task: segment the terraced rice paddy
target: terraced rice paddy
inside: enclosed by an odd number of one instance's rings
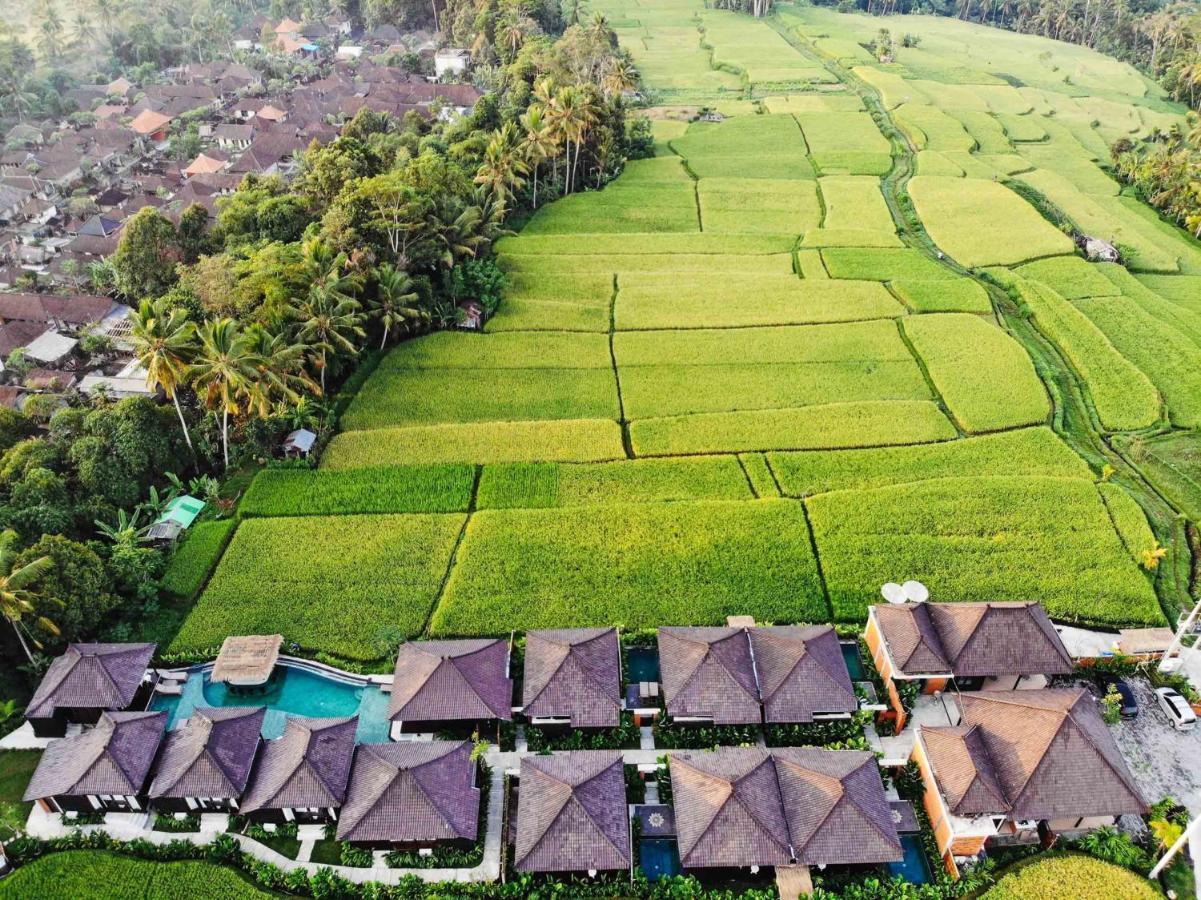
[[[279,628],[304,646],[358,659],[384,656],[380,641],[400,635],[472,635],[575,625],[717,624],[733,613],[775,622],[860,621],[884,581],[919,577],[939,600],[1041,599],[1056,619],[1104,625],[1163,624],[1167,587],[1138,565],[1155,540],[1170,540],[1162,511],[1134,499],[1094,452],[1082,459],[1080,427],[1116,433],[1201,423],[1201,253],[1181,235],[1146,217],[1099,167],[1113,138],[1170,126],[1177,112],[1128,67],[1089,51],[939,18],[896,20],[922,40],[882,68],[866,51],[879,20],[817,8],[782,7],[772,24],[685,0],[603,0],[598,5],[636,59],[647,93],[665,106],[654,123],[655,158],[632,162],[613,184],[547,205],[497,251],[511,284],[485,334],[436,333],[396,347],[350,404],[317,472],[265,471],[246,494],[237,531],[174,649],[205,649],[226,633]],[[1079,225],[1091,223],[1130,242],[1130,268],[1091,265],[1074,254],[1071,240],[1028,201],[1037,189]],[[1176,473],[1171,494],[1196,510],[1195,434],[1187,441],[1118,434],[1129,455]],[[687,103],[724,112],[724,122],[670,119]],[[1082,406],[1066,425],[1064,370]],[[278,559],[270,578],[252,577],[252,560]]]

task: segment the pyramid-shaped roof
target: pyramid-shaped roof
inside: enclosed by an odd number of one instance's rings
[[[471,758],[471,745],[468,741],[454,742],[433,741],[358,745],[356,750],[345,801],[338,822],[337,839],[359,842],[413,842],[463,839],[472,841],[477,838],[480,791],[475,785],[476,764]]]
[[[527,633],[524,663],[523,694],[524,714],[529,717],[569,717],[573,727],[613,727],[619,724],[621,708],[621,669],[619,644],[616,630],[611,628],[532,631]]]
[[[508,649],[506,642],[494,639],[417,641],[401,644],[396,661],[388,717],[394,721],[465,721],[487,719],[511,720],[513,684],[507,673]]]
[[[626,869],[630,864],[630,827],[625,795],[623,763],[620,751],[572,751],[553,755],[525,756],[521,761],[521,785],[518,803],[515,865],[520,871],[543,872]]]

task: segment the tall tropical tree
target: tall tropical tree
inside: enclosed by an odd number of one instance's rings
[[[178,390],[186,384],[189,366],[196,355],[196,328],[181,308],[170,308],[162,298],[156,301],[143,300],[136,311],[131,312],[132,324],[130,338],[136,356],[146,372],[147,384],[152,390],[158,388],[173,402],[189,449],[194,452],[189,430],[179,401]]]
[[[484,159],[475,178],[475,183],[488,186],[493,195],[505,200],[510,199],[515,191],[524,184],[524,174],[529,171],[520,148],[520,139],[516,126],[511,122],[507,122],[491,134],[485,149]]]
[[[360,303],[327,287],[313,284],[305,299],[292,312],[297,324],[294,337],[315,359],[319,373],[321,394],[325,394],[328,353],[354,353],[357,348],[354,339],[365,337]]]
[[[414,283],[407,273],[389,264],[384,264],[376,269],[377,290],[373,299],[369,301],[370,314],[380,323],[382,330],[380,349],[384,348],[393,329],[406,330],[412,323],[429,321],[430,317],[428,312],[417,307],[418,296]]]
[[[532,104],[520,119],[520,125],[524,133],[520,146],[526,164],[532,173],[533,192],[532,201],[533,208],[537,210],[538,200],[538,173],[540,165],[558,150],[553,138],[542,107],[538,104]]]
[[[205,322],[198,331],[199,345],[195,359],[189,370],[189,378],[194,388],[210,409],[220,410],[224,465],[229,469],[229,417],[239,413],[245,400],[258,382],[259,373],[264,361],[254,353],[250,339],[241,331],[237,322],[229,317]]]
[[[0,613],[12,626],[29,661],[33,663],[33,655],[29,645],[30,640],[39,650],[41,646],[32,636],[27,637],[22,622],[28,616],[32,616],[41,627],[53,634],[59,634],[59,628],[48,618],[36,614],[35,601],[52,599],[41,596],[30,586],[40,577],[48,572],[54,565],[51,556],[43,556],[19,567],[15,566],[17,554],[16,546],[18,538],[16,532],[10,529],[0,533]]]

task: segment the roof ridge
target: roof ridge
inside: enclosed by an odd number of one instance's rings
[[[493,713],[498,713],[480,693],[466,672],[461,669],[457,662],[460,658],[473,656],[481,652],[486,648],[482,647],[480,649],[456,656],[448,656],[443,659],[443,663],[451,665],[475,698],[482,704],[484,708]]]
[[[752,660],[752,671],[755,682],[756,689],[754,693],[748,691],[741,681],[713,650],[713,643],[705,642],[695,642],[704,644],[706,650],[697,665],[683,682],[676,695],[682,694],[690,687],[700,671],[711,658],[725,676],[746,696],[756,703],[761,703],[761,690],[757,673]],[[729,638],[721,638],[720,640],[726,640]],[[745,635],[745,631],[741,632]]]
[[[775,755],[768,750],[765,758],[758,764],[738,778],[738,783],[770,762],[771,766],[771,775],[776,787],[776,791],[784,821],[785,828],[787,832],[787,843],[790,859],[796,859],[796,853],[792,838],[791,830],[783,802],[783,791],[779,781],[779,774],[775,765]],[[751,820],[773,840],[777,843],[781,843],[775,836],[772,829],[757,816],[749,804],[745,803],[737,790],[733,790],[731,796],[747,814]]]

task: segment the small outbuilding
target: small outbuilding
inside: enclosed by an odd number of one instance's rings
[[[293,457],[307,457],[315,444],[317,436],[314,432],[304,428],[295,430],[288,434],[282,443],[281,448],[286,456]]]

